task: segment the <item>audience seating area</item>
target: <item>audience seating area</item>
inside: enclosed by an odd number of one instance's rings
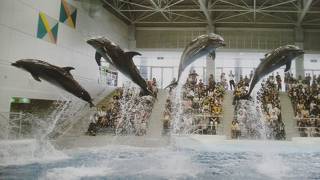
[[[91,122],[88,128],[87,134],[94,136],[97,134],[103,134],[110,133],[120,135],[134,135],[141,136],[146,134],[149,120],[152,110],[155,98],[148,96],[139,96],[139,91],[135,88],[127,88],[123,87],[117,89],[113,94],[111,99],[103,103],[96,111],[91,117]],[[151,89],[156,95],[157,89],[155,79],[151,82],[147,82]]]
[[[190,126],[187,133],[204,134],[217,134],[218,128],[222,127],[221,126],[221,122],[223,97],[225,91],[224,87],[222,83],[216,83],[212,74],[208,80],[208,84],[204,84],[202,80],[197,78],[198,74],[194,70],[189,73],[187,80],[183,85],[182,92],[182,115],[180,121],[184,121],[185,124],[189,124]],[[172,102],[175,97],[174,89],[170,88],[170,94],[167,100],[166,107],[164,113],[164,120],[163,125],[166,132],[172,127],[171,122],[178,110],[174,106]],[[187,123],[188,120],[192,121]]]
[[[239,82],[235,83],[234,75],[230,71],[229,80],[229,88],[234,90],[234,98],[233,103],[235,110],[234,118],[231,125],[231,136],[233,139],[240,138],[249,138],[251,139],[262,138],[261,129],[265,128],[265,138],[271,139],[282,140],[286,139],[285,124],[282,120],[279,93],[282,88],[282,80],[278,72],[275,77],[273,74],[263,80],[260,88],[256,95],[257,103],[257,107],[253,109],[247,109],[252,106],[252,101],[245,101],[241,99],[248,91],[250,81],[252,74],[244,77],[240,76]],[[220,82],[215,81],[212,74],[205,85],[201,79],[198,80],[198,74],[194,70],[189,73],[187,80],[182,87],[180,117],[180,121],[189,126],[185,132],[193,134],[210,134],[214,135],[218,133],[219,129],[223,128],[221,123],[223,98],[225,92],[228,88],[228,84],[224,72],[220,77]],[[99,107],[91,118],[91,122],[89,126],[87,134],[92,135],[107,133],[126,135],[131,134],[140,136],[146,134],[149,120],[155,99],[149,96],[145,97],[139,96],[139,92],[134,88],[126,88],[122,87],[117,89],[109,100]],[[311,77],[308,73],[304,79],[300,77],[296,79],[291,73],[286,73],[284,80],[285,88],[291,100],[294,109],[297,128],[301,137],[320,137],[320,76]],[[170,87],[169,92],[169,96],[166,101],[165,110],[163,113],[163,125],[164,133],[169,133],[173,126],[172,121],[175,117],[178,111],[175,97],[175,88]],[[158,91],[155,79],[147,82],[150,89],[155,93]],[[255,114],[261,116],[250,118],[254,111],[260,112]],[[260,118],[266,122],[261,124]]]
[[[280,101],[279,96],[279,91],[281,88],[281,78],[278,73],[275,77],[272,73],[272,75],[262,82],[261,87],[257,93],[257,103],[252,102],[244,100],[241,100],[241,97],[247,94],[249,86],[250,79],[240,77],[239,81],[236,85],[234,92],[234,98],[233,105],[235,105],[235,112],[234,119],[232,122],[231,130],[232,138],[241,138],[239,137],[248,138],[264,138],[281,140],[285,140],[285,133],[284,124],[282,120],[281,113]],[[256,108],[252,109],[247,109],[252,106],[256,104]],[[260,118],[265,121],[261,124]],[[258,113],[253,113],[252,111],[256,111]]]
[[[316,76],[311,77],[308,73],[305,78],[300,77],[297,79],[294,78],[292,74],[286,74],[285,83],[286,81],[286,88],[291,99],[292,103],[295,113],[297,124],[296,124],[300,134],[300,136],[305,137],[320,137],[320,75],[316,77]]]

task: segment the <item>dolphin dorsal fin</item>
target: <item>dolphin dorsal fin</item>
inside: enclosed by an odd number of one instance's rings
[[[71,75],[70,71],[76,69],[74,67],[70,67],[69,66],[61,68],[68,73],[70,75]]]
[[[141,55],[139,52],[131,51],[127,51],[129,52],[125,52],[126,56],[130,58],[128,59],[132,59],[134,56],[138,55],[142,56]]]
[[[98,52],[96,52],[95,57],[95,59],[99,67],[101,66],[101,59],[102,57],[100,53]]]

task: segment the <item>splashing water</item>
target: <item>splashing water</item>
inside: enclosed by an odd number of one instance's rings
[[[68,99],[63,97],[57,101],[53,111],[44,118],[37,117],[37,115],[33,115],[30,121],[32,124],[32,130],[27,137],[20,137],[20,139],[12,140],[4,140],[0,141],[1,148],[0,153],[0,164],[10,165],[13,164],[20,164],[27,163],[48,161],[59,160],[67,158],[68,156],[61,152],[55,149],[52,145],[49,140],[57,137],[61,135],[71,126],[82,116],[89,111],[88,105],[81,101],[76,99]]]
[[[256,90],[261,88],[261,84],[258,83],[252,92],[252,96],[251,94],[252,99],[250,100],[239,100],[238,105],[237,103],[235,113],[240,113],[240,112],[244,113],[244,117],[238,119],[241,129],[241,133],[243,133],[248,137],[256,138],[259,139],[266,140],[270,131],[266,123],[266,121],[262,108],[260,101],[258,101],[257,96],[257,92]],[[236,114],[237,117],[240,114]]]
[[[182,73],[179,81],[177,86],[173,92],[172,95],[171,99],[173,99],[172,104],[173,102],[173,110],[172,115],[173,113],[172,129],[172,133],[177,134],[189,134],[192,129],[192,122],[193,118],[192,118],[191,114],[187,113],[184,112],[184,108],[183,93],[183,85],[186,81],[188,77],[191,67],[187,67]]]
[[[133,86],[129,85],[123,87],[123,92],[122,97],[119,102],[120,102],[120,117],[118,118],[115,133],[116,131],[116,135],[129,135],[136,134],[138,133],[143,120],[148,120],[149,116],[145,118],[143,113],[147,113],[147,114],[151,113],[152,109],[152,105],[155,99],[151,96],[139,96],[140,90],[141,89],[136,87],[138,86]],[[151,102],[151,106],[147,106],[146,104],[150,104]]]

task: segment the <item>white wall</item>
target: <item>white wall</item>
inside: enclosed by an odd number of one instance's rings
[[[118,19],[105,10],[100,5],[94,15],[90,17],[88,11],[90,4],[79,1],[69,0],[67,1],[77,7],[77,29],[73,29],[60,22],[58,33],[58,41],[56,45],[36,38],[37,27],[39,12],[41,11],[55,19],[59,20],[60,6],[61,0],[1,0],[0,3],[0,112],[8,112],[10,107],[10,97],[23,97],[41,99],[57,99],[61,94],[65,94],[65,92],[45,82],[40,82],[34,81],[30,74],[11,66],[10,63],[23,58],[32,58],[41,59],[58,66],[72,66],[76,68],[72,73],[82,86],[89,91],[93,98],[107,86],[98,83],[99,73],[94,57],[95,52],[92,47],[86,44],[85,40],[93,36],[106,36],[124,48],[128,48],[128,27]]]

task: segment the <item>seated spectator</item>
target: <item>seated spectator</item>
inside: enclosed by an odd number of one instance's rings
[[[296,117],[298,128],[301,136],[305,137],[308,136],[312,136],[317,135],[317,123],[319,116],[320,110],[319,112],[320,102],[320,85],[319,87],[320,80],[320,76],[316,77],[316,76],[311,77],[310,73],[305,75],[307,76],[303,79],[300,75],[297,80],[290,74],[290,80],[285,84],[288,88],[288,94],[292,102]]]
[[[254,119],[248,117],[248,114],[252,114],[253,112],[247,111],[248,101],[243,101],[239,102],[239,98],[247,93],[248,81],[249,79],[246,75],[243,81],[241,77],[239,82],[236,86],[234,93],[234,102],[236,114],[235,115],[235,119],[233,123],[232,131],[234,137],[235,131],[236,121],[243,125],[243,130],[240,131],[247,137],[254,138],[260,138],[261,136],[260,132],[257,132],[261,125],[257,122],[263,116],[266,121],[266,124],[269,130],[266,135],[269,138],[281,140],[280,139],[285,139],[284,124],[282,121],[280,106],[279,93],[279,89],[276,84],[275,79],[273,75],[272,75],[262,82],[260,90],[257,93],[257,99],[260,105],[256,107],[256,111]],[[258,110],[261,108],[262,111]],[[240,128],[238,123],[238,127]]]
[[[205,133],[216,134],[216,131],[220,123],[220,117],[222,113],[222,109],[223,97],[225,91],[223,86],[220,82],[216,83],[212,74],[211,74],[207,85],[204,84],[200,78],[198,83],[197,78],[198,75],[194,69],[189,75],[187,81],[182,87],[182,109],[183,115],[179,116],[184,124],[181,131],[193,133],[191,132],[195,131],[198,133]],[[173,112],[172,102],[168,98],[166,105],[166,109],[163,114],[164,120],[164,127],[168,127],[168,118],[175,117],[171,114],[177,112]],[[197,131],[200,129],[202,131]],[[210,124],[212,125],[210,128]],[[186,127],[190,127],[189,129]]]
[[[103,106],[97,110],[96,115],[96,129],[98,133],[105,132],[110,132],[106,130],[111,128],[112,132],[119,134],[127,134],[144,135],[146,134],[147,122],[150,117],[154,100],[154,98],[150,96],[144,96],[140,97],[138,92],[136,88],[126,88],[122,87],[124,88],[119,88],[115,91],[111,100],[107,103],[109,107]],[[93,124],[91,124],[88,129],[88,133],[93,130]],[[125,108],[125,111],[121,110]]]
[[[98,115],[96,112],[94,115],[90,116],[90,122],[87,132],[88,135],[92,136],[96,136],[97,130],[97,125]]]

